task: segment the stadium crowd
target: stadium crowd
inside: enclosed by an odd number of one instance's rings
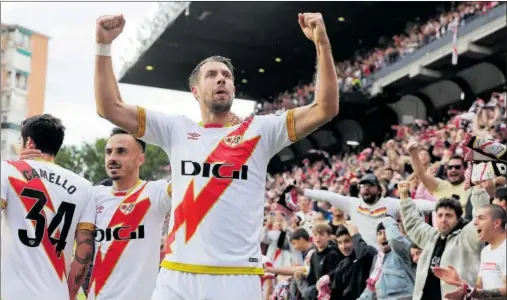
[[[505,146],[507,142],[506,92],[492,92],[489,99],[477,99],[467,111],[450,110],[446,119],[437,123],[416,119],[413,124],[393,126],[394,136],[380,145],[372,144],[368,147],[334,155],[318,150],[311,150],[312,156],[286,172],[268,175],[266,182],[265,220],[261,238],[266,273],[262,278],[264,300],[403,299],[465,299],[484,299],[505,298],[506,258],[505,230],[507,199]],[[374,72],[405,57],[449,32],[451,24],[457,21],[461,25],[497,6],[499,2],[461,2],[452,10],[410,28],[407,34],[398,35],[374,50],[336,65],[341,91],[360,90],[367,85]],[[280,94],[273,102],[258,105],[256,114],[273,113],[312,103],[314,95],[314,84],[306,84]],[[470,138],[495,143],[504,153],[493,160],[477,156]],[[470,187],[479,166],[493,175],[482,181],[478,187]]]
[[[423,299],[438,299],[453,290],[453,286],[443,284],[441,291],[437,277],[431,276],[428,266],[431,257],[431,269],[441,264],[433,262],[436,253],[425,253],[420,249],[433,249],[428,239],[420,236],[418,215],[410,215],[409,209],[392,198],[416,198],[416,206],[424,215],[424,222],[442,234],[464,230],[466,224],[470,224],[471,236],[478,237],[474,226],[480,226],[475,219],[471,208],[492,202],[507,210],[505,170],[494,179],[482,184],[488,192],[480,205],[480,193],[468,188],[471,178],[464,173],[471,158],[465,145],[470,135],[497,142],[504,150],[507,140],[505,103],[507,94],[494,92],[488,102],[478,98],[467,113],[452,111],[447,122],[432,124],[418,119],[411,125],[395,126],[394,138],[386,141],[381,145],[372,144],[361,151],[332,155],[322,151],[313,151],[322,157],[313,161],[306,159],[292,170],[268,176],[266,186],[265,225],[261,243],[269,263],[267,276],[271,290],[264,299],[411,299],[413,293],[425,294]],[[475,244],[473,251],[461,244],[451,251],[470,252],[462,255],[474,266],[465,269],[463,261],[451,261],[469,284],[475,284],[478,270],[483,239]],[[498,235],[503,237],[500,249],[492,254],[500,277],[505,279],[505,213],[497,216],[503,224]],[[455,223],[444,220],[440,208],[453,208]],[[426,259],[424,267],[416,268],[420,256]],[[399,183],[406,184],[406,196],[400,189]],[[440,257],[445,258],[445,253],[440,244]],[[501,161],[505,169],[505,149]],[[394,253],[391,258],[387,258],[390,251]],[[450,265],[448,260],[441,265]],[[370,219],[363,217],[364,211]],[[402,221],[400,215],[408,220]],[[384,258],[383,264],[378,258]]]
[[[470,2],[459,2],[454,6],[430,19],[420,24],[412,24],[404,33],[393,36],[390,40],[383,38],[379,41],[378,47],[362,51],[357,51],[353,57],[348,60],[335,63],[339,80],[340,90],[344,92],[351,91],[361,91],[366,92],[366,88],[370,86],[373,74],[381,69],[409,56],[417,50],[452,32],[452,25],[464,26],[468,22],[496,7],[501,2],[493,1],[474,1]],[[267,114],[282,110],[305,105],[313,101],[314,85],[310,83],[295,87],[292,92],[288,91],[281,93],[270,102],[258,103],[256,114]]]
[[[493,92],[488,99],[477,99],[468,111],[450,111],[446,120],[436,123],[416,119],[413,124],[393,126],[393,138],[379,145],[373,143],[368,147],[335,155],[312,149],[312,159],[304,159],[301,164],[284,173],[267,175],[266,184],[265,220],[260,243],[263,250],[265,274],[262,278],[264,300],[395,299],[464,299],[505,298],[506,258],[505,230],[507,201],[505,146],[507,142],[506,92]],[[368,53],[358,54],[352,60],[336,63],[341,91],[359,90],[368,85],[373,73],[399,60],[448,33],[453,22],[461,25],[497,6],[499,2],[461,2],[451,10],[410,28],[407,34],[398,35]],[[271,103],[258,104],[256,114],[274,113],[310,103],[314,96],[314,85],[307,84],[281,94]],[[497,157],[482,150],[495,148],[504,154]],[[481,168],[491,175],[485,181],[476,171]],[[480,141],[490,145],[477,150]],[[161,252],[164,253],[165,235],[163,234]],[[168,228],[168,217],[163,228],[165,234]]]

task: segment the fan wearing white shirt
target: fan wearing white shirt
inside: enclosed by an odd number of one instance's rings
[[[387,197],[382,198],[380,183],[376,176],[372,174],[366,174],[361,179],[359,183],[360,187],[359,198],[346,196],[331,192],[322,190],[303,189],[295,187],[298,193],[312,199],[324,201],[341,210],[345,213],[350,216],[351,220],[358,228],[363,240],[371,246],[378,247],[376,236],[376,229],[378,225],[385,217],[390,216],[397,220],[399,216],[399,206],[400,200],[395,198]],[[435,210],[435,202],[426,200],[415,200],[416,206],[420,212],[430,212]]]
[[[506,295],[506,289],[507,275],[506,268],[507,262],[506,233],[507,213],[501,206],[490,204],[479,208],[474,224],[477,229],[477,233],[480,240],[489,244],[481,250],[481,261],[477,281],[474,288],[469,287],[467,282],[461,279],[452,266],[445,268],[438,267],[433,270],[434,274],[444,282],[458,286],[458,289],[444,296],[449,299],[463,299],[463,297],[477,299],[505,299]]]

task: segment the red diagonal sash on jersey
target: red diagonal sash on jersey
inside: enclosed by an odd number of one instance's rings
[[[20,199],[27,212],[29,212],[38,200],[32,198],[21,196],[22,191],[27,188],[39,191],[45,194],[47,200],[45,206],[49,208],[53,213],[55,210],[50,195],[41,179],[37,177],[32,176],[32,167],[24,161],[9,161],[8,163],[15,167],[21,174],[28,174],[31,178],[31,180],[26,181],[11,177],[9,178],[9,182]],[[59,258],[55,249],[49,238],[47,229],[48,224],[46,224],[43,238],[41,243],[50,261],[54,268],[59,279],[62,281],[66,273],[65,257],[63,251],[61,252]],[[44,209],[39,213],[46,218],[46,215]],[[35,220],[31,222],[35,227]]]
[[[130,230],[119,231],[121,232],[129,232],[137,230],[145,216],[151,204],[149,198],[144,199],[136,203],[137,200],[144,189],[147,183],[146,183],[135,192],[122,201],[119,205],[111,219],[108,228],[114,228],[118,226],[127,226]],[[91,279],[92,285],[95,281],[95,297],[99,294],[116,266],[119,259],[130,241],[130,239],[123,240],[112,240],[104,256],[102,254],[100,246],[97,251],[96,257],[94,261],[94,266]],[[130,204],[134,205],[126,213],[120,209],[124,206]],[[126,238],[130,235],[121,234],[121,238]]]
[[[186,224],[186,232],[185,239],[187,243],[190,240],[196,231],[197,227],[206,215],[230,185],[233,179],[212,177],[198,195],[194,198],[194,179],[191,180],[187,189],[181,202],[174,211],[174,222],[173,227],[167,239],[167,254],[172,252],[170,246],[174,242],[176,231],[184,224]],[[224,143],[228,137],[242,136],[249,127],[253,119],[253,117],[244,122],[235,130],[222,139],[214,150],[209,155],[205,162],[208,163],[224,163],[231,164],[226,170],[222,176],[230,176],[233,171],[240,171],[242,167],[250,157],[255,149],[260,139],[260,136],[241,142],[233,148]]]

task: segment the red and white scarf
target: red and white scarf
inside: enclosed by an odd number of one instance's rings
[[[382,263],[383,263],[384,255],[386,255],[382,252],[379,252],[376,259],[374,268],[371,273],[369,278],[367,280],[367,285],[368,289],[374,292],[376,283],[379,279],[381,275]]]

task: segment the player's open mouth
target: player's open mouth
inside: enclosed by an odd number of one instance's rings
[[[122,168],[120,166],[116,165],[112,165],[108,166],[108,169],[113,170]]]
[[[387,246],[388,244],[388,242],[386,241],[384,242],[382,242],[382,246]]]
[[[225,90],[218,90],[214,93],[217,95],[228,95],[228,92]]]
[[[480,234],[481,234],[482,230],[483,229],[477,229],[477,233]]]

